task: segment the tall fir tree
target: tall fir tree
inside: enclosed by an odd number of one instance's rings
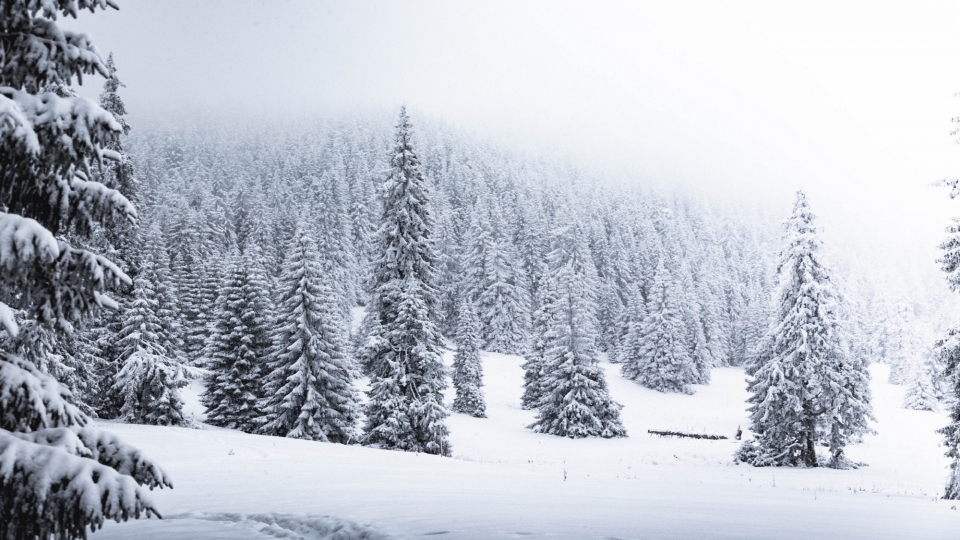
[[[180,273],[181,285],[180,304],[183,317],[183,348],[185,356],[189,362],[195,364],[199,362],[202,357],[208,334],[208,326],[210,307],[216,304],[216,284],[219,280],[216,274],[212,276],[208,274],[211,270],[202,265],[198,264]],[[208,277],[213,277],[213,287],[209,287]]]
[[[542,286],[553,291],[556,300],[548,304],[544,319],[543,352],[541,372],[537,382],[539,395],[537,420],[528,427],[537,432],[573,438],[596,436],[607,438],[627,436],[619,417],[621,406],[610,398],[603,371],[597,362],[595,308],[593,294],[595,279],[595,271],[578,225],[568,225],[555,232],[553,249],[548,256],[549,273]]]
[[[147,259],[141,265],[140,273],[134,283],[134,299],[123,312],[123,324],[118,336],[120,356],[123,360],[111,390],[119,399],[121,405],[119,418],[125,422],[160,425],[184,425],[183,409],[183,401],[178,391],[188,383],[180,363],[167,347],[170,341],[166,336],[167,331],[159,314],[160,304],[155,284],[160,280],[152,259]]]
[[[942,338],[937,341],[933,353],[944,367],[943,374],[949,385],[949,390],[952,400],[949,413],[950,423],[937,431],[944,436],[943,444],[947,449],[945,456],[951,460],[950,471],[945,488],[943,499],[960,499],[960,329],[952,329]]]
[[[47,88],[66,88],[84,75],[111,75],[88,35],[57,27],[58,17],[76,16],[81,8],[95,13],[115,4],[101,0],[42,2],[3,0],[0,4],[0,37],[3,49],[0,72],[0,186],[0,328],[14,339],[19,333],[18,317],[61,335],[70,334],[105,307],[117,308],[107,291],[130,281],[123,270],[87,243],[99,227],[109,229],[137,221],[137,209],[112,183],[94,178],[95,165],[113,162],[120,156],[110,148],[124,130],[115,117],[94,102],[67,92],[46,91]],[[0,538],[74,540],[100,528],[106,520],[124,521],[132,517],[148,517],[157,513],[146,489],[172,485],[159,466],[114,436],[91,426],[89,418],[75,404],[73,396],[52,376],[4,345],[0,345],[0,506]]]
[[[269,366],[271,370],[266,383],[266,396],[261,407],[264,412],[262,433],[273,435],[328,442],[347,443],[353,441],[359,414],[359,397],[352,383],[354,377],[352,364],[347,354],[346,331],[337,298],[326,284],[319,263],[320,258],[314,239],[299,230],[289,247],[279,284],[282,296],[278,308],[275,350]]]
[[[658,264],[645,314],[642,320],[632,320],[620,354],[622,374],[626,377],[646,387],[662,392],[693,393],[689,385],[697,380],[696,372],[687,341],[687,333],[677,301],[679,292],[662,259]]]
[[[373,268],[370,316],[376,319],[369,327],[377,333],[369,342],[377,346],[366,348],[367,362],[372,368],[371,386],[365,411],[367,420],[363,443],[377,447],[444,455],[450,455],[442,393],[446,385],[440,349],[440,335],[437,329],[436,257],[432,241],[428,186],[413,148],[411,124],[404,107],[400,113],[389,175],[381,189],[383,208],[378,231],[377,257]]]
[[[200,399],[207,410],[207,421],[214,425],[254,432],[259,426],[257,419],[261,416],[259,404],[266,361],[271,348],[269,332],[273,317],[266,280],[261,266],[262,258],[256,244],[251,243],[243,255],[235,254],[231,257],[228,275],[217,299],[215,321],[211,326],[211,334],[204,353],[204,362],[209,374],[205,377],[206,389]]]
[[[868,376],[864,361],[849,356],[838,310],[839,298],[819,255],[820,241],[804,192],[798,192],[792,215],[786,222],[785,245],[781,251],[778,272],[780,287],[775,320],[758,348],[753,363],[747,367],[751,428],[757,439],[745,441],[736,459],[758,466],[819,466],[816,445],[822,441],[830,446],[830,466],[843,467],[843,448],[870,430],[866,424],[872,417],[869,401]]]
[[[453,363],[453,383],[456,393],[452,408],[456,412],[467,414],[479,418],[486,418],[486,405],[482,389],[482,368],[479,344],[480,323],[474,307],[468,302],[463,302],[459,312],[456,344],[457,348]]]
[[[317,226],[316,233],[321,269],[324,275],[329,276],[327,282],[340,307],[340,316],[346,324],[350,319],[350,312],[358,295],[356,290],[359,282],[358,264],[349,241],[350,236],[349,225],[344,207],[346,203],[337,198],[338,186],[336,182],[339,176],[325,173],[317,184],[311,187],[316,191],[316,203],[313,220]]]
[[[557,291],[545,286],[545,277],[538,288],[537,308],[532,317],[532,332],[522,368],[524,369],[524,391],[521,401],[522,409],[536,409],[543,397],[543,378],[546,367],[545,355],[551,333],[549,325],[551,314],[555,311],[558,300],[556,296]]]

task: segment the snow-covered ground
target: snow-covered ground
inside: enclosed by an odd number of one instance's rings
[[[252,435],[216,428],[199,430],[105,423],[101,424],[159,460],[174,479],[175,489],[153,492],[164,519],[108,525],[93,538],[112,539],[414,538],[691,539],[767,538],[772,539],[954,539],[960,534],[960,513],[951,502],[938,500],[948,464],[934,429],[946,424],[946,414],[902,410],[903,389],[886,383],[886,366],[871,367],[877,434],[847,451],[850,458],[870,466],[848,471],[764,469],[730,463],[737,442],[663,438],[647,435],[647,429],[688,431],[733,436],[738,426],[746,427],[744,372],[737,368],[714,369],[711,386],[697,386],[695,396],[662,394],[642,388],[620,376],[617,366],[605,364],[612,395],[620,403],[629,438],[572,440],[529,432],[534,412],[521,410],[521,357],[485,353],[484,366],[489,419],[477,419],[454,413],[449,420],[454,459]],[[198,411],[195,388],[187,393],[190,410]]]

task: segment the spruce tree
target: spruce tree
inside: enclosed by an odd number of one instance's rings
[[[206,389],[200,399],[207,410],[207,421],[214,425],[254,432],[259,426],[257,419],[262,415],[259,409],[265,365],[271,346],[269,334],[273,311],[270,305],[266,281],[261,268],[261,254],[256,244],[250,244],[245,255],[233,254],[226,281],[220,292],[215,309],[215,322],[210,326],[211,334],[203,356],[209,374],[205,377]]]
[[[951,459],[950,471],[945,488],[944,499],[960,499],[960,329],[951,329],[945,337],[936,342],[934,353],[944,367],[943,374],[949,384],[952,401],[949,413],[950,423],[937,431],[944,436],[943,444],[947,449],[945,456]]]
[[[872,418],[869,402],[868,375],[863,360],[849,356],[838,310],[839,298],[819,255],[820,241],[805,195],[798,192],[792,215],[786,222],[785,244],[781,252],[778,270],[780,289],[774,322],[758,347],[754,360],[747,369],[751,424],[756,439],[745,441],[736,458],[757,466],[819,466],[815,447],[822,441],[830,446],[830,466],[843,467],[843,448],[869,431],[866,422]]]
[[[185,314],[184,320],[185,327],[183,331],[184,351],[187,359],[194,365],[201,365],[212,327],[216,322],[216,313],[217,300],[223,277],[222,261],[218,256],[214,255],[192,273],[190,281],[186,282],[182,301]]]
[[[319,182],[310,187],[316,191],[316,205],[313,220],[316,224],[317,249],[321,257],[319,262],[323,275],[328,276],[327,282],[340,306],[340,315],[345,325],[350,322],[350,311],[358,294],[356,290],[359,280],[357,268],[358,264],[353,254],[353,247],[349,244],[350,233],[343,201],[336,196],[337,186],[334,182],[338,177],[325,173]]]
[[[374,447],[450,455],[442,393],[446,384],[440,349],[440,336],[437,329],[436,258],[432,242],[428,187],[412,145],[411,125],[405,109],[401,109],[389,175],[381,189],[383,208],[378,231],[377,258],[373,268],[370,315],[376,322],[368,326],[377,333],[367,341],[375,345],[365,351],[372,373],[363,442]]]
[[[935,411],[939,409],[939,401],[935,381],[939,375],[933,359],[928,357],[919,365],[914,367],[907,383],[904,402],[904,407],[912,410]]]
[[[538,288],[538,309],[534,312],[532,320],[532,334],[529,347],[525,355],[525,361],[522,366],[524,370],[524,393],[522,394],[521,405],[523,409],[536,409],[543,397],[544,393],[542,384],[545,370],[545,355],[549,340],[552,336],[551,330],[549,326],[550,314],[555,313],[557,300],[556,291],[545,286],[546,278],[544,278]]]
[[[916,331],[916,321],[912,309],[906,299],[901,299],[897,304],[893,314],[887,321],[888,327],[886,333],[886,360],[890,366],[889,383],[901,385],[908,383],[917,359],[921,352],[921,341]]]
[[[156,270],[155,263],[164,263],[154,258],[160,253],[148,251],[148,257],[140,264],[140,272],[134,283],[134,300],[123,310],[122,317],[123,324],[118,335],[119,354],[122,361],[111,390],[121,404],[119,418],[125,422],[160,425],[184,425],[182,409],[183,401],[178,391],[188,383],[180,363],[176,350],[171,348],[172,341],[168,336],[169,326],[164,325],[162,303],[156,284],[162,281],[161,273]]]
[[[456,390],[456,395],[452,407],[453,411],[470,415],[479,418],[486,418],[486,407],[482,388],[482,366],[480,357],[479,340],[480,325],[474,308],[469,302],[464,302],[461,307],[458,319],[457,338],[457,351],[454,357],[453,368],[453,384]]]
[[[490,243],[487,251],[488,259],[486,266],[486,286],[477,299],[478,304],[481,308],[481,324],[484,331],[484,349],[506,354],[515,354],[525,349],[528,340],[527,330],[529,326],[529,298],[521,272],[518,253],[512,243],[508,239],[500,238]]]
[[[686,341],[687,335],[677,301],[679,292],[662,260],[658,264],[645,315],[642,321],[632,321],[620,353],[622,363],[621,370],[624,376],[646,387],[662,392],[693,393],[689,385],[696,380],[694,364]]]
[[[0,328],[13,338],[19,334],[18,316],[57,334],[69,334],[104,307],[116,308],[107,291],[130,281],[120,267],[84,244],[98,227],[113,228],[119,223],[136,223],[137,212],[128,199],[108,182],[93,180],[94,170],[120,157],[109,148],[124,130],[110,113],[86,98],[42,90],[51,86],[67,87],[84,75],[110,73],[88,35],[58,28],[56,18],[76,15],[81,8],[95,13],[113,4],[102,0],[50,1],[0,0],[0,40],[3,52],[0,64],[0,199]],[[90,426],[89,418],[76,407],[73,396],[54,378],[3,345],[0,349],[0,506],[0,538],[69,540],[83,538],[109,520],[120,521],[157,514],[145,488],[171,486],[170,480],[156,464],[114,436]]]
[[[555,232],[554,248],[548,256],[549,273],[542,287],[551,289],[556,299],[547,309],[544,328],[542,368],[538,383],[540,396],[536,421],[528,427],[537,432],[573,438],[596,436],[607,438],[627,436],[620,421],[619,412],[621,406],[610,398],[603,371],[597,362],[595,308],[592,285],[596,281],[592,262],[586,249],[578,226],[570,225]]]
[[[266,396],[261,407],[264,412],[262,434],[328,442],[347,443],[353,440],[359,415],[359,397],[352,383],[353,369],[346,352],[346,334],[339,305],[329,286],[324,283],[324,275],[319,266],[319,255],[313,238],[299,230],[290,246],[280,279],[281,297],[278,310],[275,350],[269,366],[271,370],[266,383]]]

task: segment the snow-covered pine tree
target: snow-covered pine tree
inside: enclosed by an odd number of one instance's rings
[[[170,260],[162,231],[157,220],[153,220],[148,224],[143,224],[137,234],[143,237],[142,248],[142,265],[150,264],[150,273],[156,300],[155,313],[162,329],[160,346],[168,357],[180,364],[184,358],[181,319],[181,311],[178,300],[179,292],[171,275]]]
[[[747,368],[751,424],[756,439],[745,441],[736,458],[756,466],[818,466],[816,444],[826,441],[831,447],[831,466],[843,466],[842,452],[845,445],[868,431],[865,423],[872,418],[869,404],[868,377],[863,360],[849,357],[838,311],[839,298],[819,257],[820,242],[804,192],[798,192],[792,215],[787,221],[785,239],[777,271],[781,281],[774,322],[758,347],[753,361]]]
[[[686,339],[687,333],[677,302],[679,292],[661,257],[658,264],[643,320],[632,321],[620,352],[621,370],[624,376],[646,387],[662,392],[693,393],[689,386],[697,378]]]
[[[946,336],[936,341],[933,357],[942,368],[941,374],[948,389],[950,406],[950,423],[937,431],[944,436],[943,446],[947,447],[946,457],[951,459],[950,471],[945,488],[944,499],[960,499],[960,328],[949,329]],[[946,229],[948,236],[939,246],[942,254],[938,260],[951,290],[960,293],[960,218],[955,217]],[[941,183],[950,188],[949,198],[954,199],[960,196],[960,179],[944,179]]]
[[[476,203],[470,217],[464,240],[463,269],[462,281],[460,285],[463,299],[472,303],[477,303],[487,286],[488,273],[487,269],[488,259],[488,253],[491,243],[488,219],[488,203],[485,197],[481,196]]]
[[[354,377],[352,364],[346,353],[346,330],[337,298],[326,283],[319,265],[320,258],[314,240],[302,230],[296,234],[288,249],[279,284],[282,296],[279,304],[273,354],[269,367],[271,371],[266,381],[266,395],[260,408],[264,411],[262,430],[264,434],[328,442],[347,443],[353,440],[359,415],[359,397],[352,383]]]
[[[483,307],[481,325],[484,330],[484,349],[505,354],[516,354],[526,347],[528,337],[527,330],[530,324],[529,307],[530,301],[528,292],[525,287],[525,279],[521,272],[519,256],[512,242],[508,239],[501,236],[489,244],[487,252],[486,277],[486,288],[481,292],[476,302]]]
[[[536,409],[544,395],[542,382],[545,368],[545,355],[549,340],[552,336],[552,331],[549,325],[550,316],[555,310],[557,299],[555,290],[546,286],[545,276],[538,287],[537,300],[538,309],[534,312],[532,319],[532,333],[528,349],[525,354],[525,361],[522,366],[524,370],[524,391],[521,401],[522,409]]]
[[[141,265],[140,273],[134,282],[134,300],[123,310],[123,325],[117,337],[122,363],[111,389],[121,400],[120,419],[132,423],[160,425],[181,425],[185,422],[182,411],[183,403],[178,390],[186,385],[187,381],[180,362],[169,353],[164,344],[170,341],[165,337],[166,331],[158,314],[159,303],[155,287],[158,277],[151,260],[146,260]]]
[[[693,376],[690,383],[706,385],[710,383],[710,368],[714,365],[715,361],[711,354],[711,350],[708,345],[703,322],[701,301],[697,295],[696,285],[689,265],[684,262],[680,267],[679,272],[680,276],[677,280],[678,289],[681,290],[679,306],[687,331],[686,339],[693,369]]]
[[[901,298],[897,303],[893,314],[887,321],[888,327],[886,331],[886,361],[890,366],[889,383],[898,385],[907,384],[922,351],[922,343],[916,331],[916,320],[913,311],[906,298]]]
[[[458,310],[461,299],[464,295],[462,288],[462,276],[464,272],[462,250],[458,239],[461,232],[457,224],[460,219],[459,214],[441,193],[435,204],[437,219],[437,229],[440,233],[436,239],[435,245],[437,249],[439,274],[438,280],[441,321],[439,327],[442,335],[456,335],[458,322]]]
[[[84,385],[88,388],[103,386],[97,394],[89,394],[87,399],[91,408],[101,417],[114,418],[119,415],[119,401],[110,389],[123,359],[119,357],[116,336],[122,326],[121,309],[102,311],[88,323],[79,328],[78,341],[89,343],[89,359],[92,378]],[[89,245],[104,253],[126,273],[134,275],[136,270],[134,266],[135,261],[140,255],[140,246],[136,241],[136,230],[131,223],[118,223],[113,226],[97,228],[89,241]],[[123,193],[132,204],[138,205],[138,188],[133,161],[124,150],[121,137],[116,137],[104,147],[116,153],[117,159],[92,172],[94,179]],[[119,89],[125,86],[118,78],[112,52],[105,63],[108,73],[99,100],[100,106],[112,115],[121,128],[121,133],[125,135],[131,130],[124,117],[127,113],[123,102],[118,93]],[[131,287],[120,287],[113,293],[120,306],[126,306],[133,300]]]
[[[253,432],[259,427],[257,421],[261,414],[259,407],[265,363],[271,348],[269,329],[273,321],[273,313],[265,277],[261,268],[262,256],[256,243],[250,243],[242,256],[236,253],[231,256],[228,274],[218,297],[211,334],[204,352],[204,363],[209,372],[205,378],[206,388],[200,399],[207,410],[207,421],[214,425]]]
[[[431,235],[431,221],[428,209],[428,187],[412,145],[410,119],[402,108],[398,124],[390,173],[381,189],[383,208],[378,231],[377,258],[374,262],[369,316],[377,320],[368,327],[377,332],[368,341],[376,346],[366,348],[367,364],[372,367],[371,387],[367,406],[364,444],[384,448],[450,455],[442,393],[446,384],[440,349],[440,336],[436,326],[437,306],[435,285],[436,261]]]
[[[632,283],[627,286],[624,293],[625,299],[625,306],[615,324],[618,326],[616,338],[608,354],[610,362],[620,364],[624,362],[624,358],[628,355],[628,342],[627,338],[630,334],[632,329],[638,334],[645,317],[645,300],[637,283]]]
[[[119,190],[134,204],[139,204],[138,187],[133,160],[125,153],[120,136],[107,143],[105,147],[117,154],[117,159],[106,164],[102,169],[95,172],[99,180],[109,187]],[[133,236],[136,230],[128,223],[122,223],[112,227],[100,228],[95,236],[95,243],[102,246],[113,257],[123,270],[128,271],[135,256]],[[124,117],[127,113],[124,103],[118,93],[120,88],[125,87],[118,77],[112,53],[110,53],[105,64],[108,73],[99,100],[100,106],[112,115],[121,128],[121,133],[126,136],[131,129]]]
[[[322,275],[327,276],[326,280],[340,307],[340,316],[346,326],[350,320],[350,311],[358,294],[356,290],[359,282],[358,264],[353,254],[353,247],[349,244],[350,232],[344,205],[336,196],[337,186],[334,182],[337,177],[325,172],[321,179],[309,187],[316,191],[316,206],[313,211],[313,221],[316,225],[317,249],[322,258],[318,261]]]
[[[182,329],[183,351],[188,362],[194,364],[201,358],[207,335],[205,319],[210,306],[215,304],[215,296],[213,302],[202,303],[204,273],[202,265],[196,263],[189,266],[185,266],[177,272],[180,282],[179,293],[179,301],[182,317]]]
[[[922,362],[918,365],[914,366],[912,372],[907,381],[904,403],[904,407],[911,410],[936,411],[940,408],[935,381],[939,376],[933,356],[928,353]]]
[[[944,367],[943,375],[948,382],[952,400],[950,411],[950,423],[937,431],[944,436],[943,445],[947,448],[946,457],[951,458],[950,471],[945,488],[944,499],[960,499],[960,329],[951,329],[946,336],[936,342],[934,350],[934,355]],[[952,289],[957,290],[957,286],[952,280],[956,275],[950,275]]]
[[[610,398],[603,371],[597,362],[594,294],[592,285],[596,283],[594,267],[578,226],[574,224],[558,229],[554,235],[553,249],[548,256],[549,272],[541,286],[553,291],[556,300],[546,305],[541,375],[538,382],[540,396],[536,421],[528,427],[537,432],[573,438],[596,436],[607,438],[627,436],[619,417],[620,405]]]
[[[0,225],[0,327],[12,337],[20,332],[14,311],[42,325],[67,333],[102,307],[117,307],[105,292],[129,280],[117,266],[101,255],[69,244],[65,233],[87,239],[95,228],[137,219],[133,205],[118,191],[90,178],[95,167],[119,156],[108,148],[123,130],[115,118],[92,101],[76,96],[63,97],[40,90],[49,85],[68,86],[85,74],[109,75],[106,66],[87,35],[57,28],[56,17],[108,8],[106,0],[47,1],[5,0],[0,3],[0,42],[4,51],[0,69]],[[0,455],[0,538],[70,540],[85,537],[109,519],[118,521],[157,514],[145,488],[171,486],[170,480],[156,464],[117,438],[88,426],[89,420],[73,403],[73,397],[54,378],[8,350],[0,350]]]
[[[480,324],[474,307],[468,302],[463,302],[459,311],[457,334],[457,351],[454,357],[453,366],[453,383],[456,393],[452,408],[453,411],[470,415],[479,418],[486,418],[486,406],[482,389],[482,366],[480,356],[479,340]]]

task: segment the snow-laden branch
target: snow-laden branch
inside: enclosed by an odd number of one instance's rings
[[[72,396],[68,390],[59,385],[53,377],[40,371],[30,363],[16,356],[0,353],[0,429],[25,432],[48,428],[59,427],[86,426],[88,418],[72,403]]]
[[[74,446],[47,445],[22,438],[0,428],[0,538],[81,538],[86,536],[86,529],[98,530],[108,519],[120,521],[158,514],[145,487],[140,486],[135,478],[105,465],[69,452],[80,448],[73,440]]]

